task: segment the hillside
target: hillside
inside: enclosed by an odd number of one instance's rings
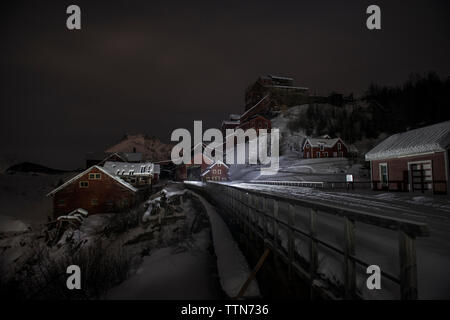
[[[151,161],[159,161],[166,160],[170,159],[171,148],[174,147],[170,144],[163,143],[160,139],[142,134],[126,134],[121,141],[107,149],[106,152],[137,152],[142,153],[145,159]]]

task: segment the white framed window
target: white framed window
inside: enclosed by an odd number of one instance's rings
[[[324,145],[320,145],[320,151],[324,151]]]
[[[88,188],[89,186],[89,182],[87,181],[80,181],[79,183],[79,187],[82,188]]]
[[[89,173],[89,180],[100,180],[101,178],[101,174],[99,173]]]
[[[341,150],[341,143],[338,143],[337,146],[337,150]]]

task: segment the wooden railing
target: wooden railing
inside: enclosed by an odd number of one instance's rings
[[[355,255],[356,242],[355,237],[356,223],[366,224],[398,233],[399,267],[399,275],[395,275],[385,271],[381,270],[381,276],[399,285],[399,296],[403,299],[417,299],[418,295],[415,238],[430,235],[426,224],[413,222],[369,213],[353,209],[347,209],[315,201],[271,194],[263,191],[248,190],[240,187],[218,182],[209,182],[202,185],[185,182],[186,187],[197,191],[204,192],[210,199],[214,201],[220,211],[239,224],[242,230],[252,233],[264,241],[265,246],[271,247],[273,251],[285,261],[289,268],[289,272],[295,272],[310,283],[311,292],[328,283],[318,274],[318,246],[324,247],[342,256],[344,274],[343,288],[334,288],[334,292],[340,292],[336,295],[328,295],[329,298],[344,298],[348,299],[361,298],[358,294],[356,286],[357,264],[366,268],[371,264],[362,260]],[[343,234],[345,243],[342,250],[337,244],[323,239],[317,229],[318,212],[343,219],[344,225]],[[308,240],[309,256],[306,260],[296,252],[295,244],[300,237]],[[309,223],[307,230],[297,227],[295,222],[299,215],[308,219]],[[287,219],[280,216],[280,204],[288,205]],[[287,236],[280,232],[281,228],[287,231]]]

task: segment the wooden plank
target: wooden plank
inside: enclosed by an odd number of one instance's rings
[[[295,253],[294,255],[295,249],[294,229],[295,221],[295,208],[293,205],[289,204],[288,211],[288,222],[289,228],[288,239],[288,243],[289,271],[289,277],[292,278],[292,269],[295,258]]]
[[[278,223],[277,218],[278,220],[278,215],[279,205],[277,200],[273,200],[273,220],[272,218],[273,224],[273,232],[274,244],[277,249],[278,246]]]
[[[263,265],[268,256],[270,252],[270,248],[266,248],[266,249],[253,270],[246,281],[241,288],[238,294],[234,299],[240,299],[244,294],[251,282],[255,277],[257,273]]]
[[[347,299],[356,299],[356,274],[355,261],[351,257],[355,255],[355,222],[352,220],[347,218],[345,219],[344,232],[345,241],[344,254],[344,268],[345,290],[344,297]]]
[[[400,269],[400,280],[401,298],[404,300],[414,300],[418,298],[417,273],[416,254],[415,241],[414,237],[407,234],[406,232],[400,231],[399,234],[399,247]]]

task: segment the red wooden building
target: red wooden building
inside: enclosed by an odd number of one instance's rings
[[[302,150],[304,158],[328,158],[347,157],[349,150],[345,143],[339,138],[333,138],[335,139],[327,138],[307,138],[303,144]]]
[[[226,164],[221,161],[216,161],[204,170],[201,175],[202,181],[224,181],[228,180],[228,171],[229,167]]]
[[[87,210],[89,214],[115,212],[126,208],[134,204],[138,198],[138,190],[123,180],[111,174],[103,168],[99,166],[93,166],[69,180],[49,193],[47,196],[53,196],[53,214],[55,218],[59,216],[67,214],[79,208]]]
[[[392,135],[380,143],[367,153],[365,157],[367,161],[370,161],[371,171],[372,188],[376,190],[413,191],[436,193],[449,193],[449,162],[450,134],[450,121],[446,121],[441,123],[405,132]]]

